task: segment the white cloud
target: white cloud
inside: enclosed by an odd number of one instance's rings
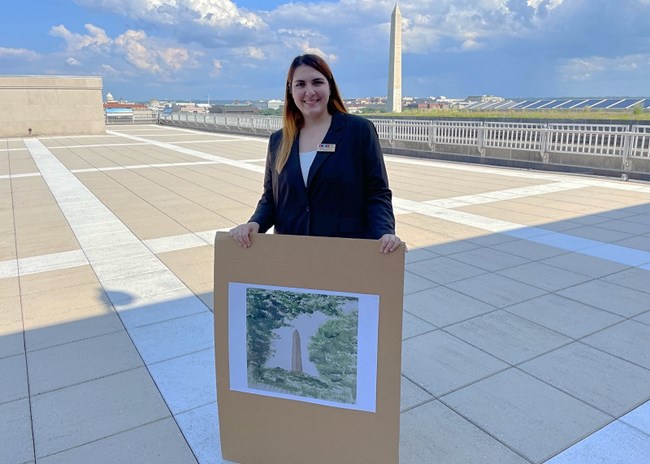
[[[565,0],[527,0],[527,5],[537,10],[541,7],[545,8],[548,10],[552,10],[556,8],[562,4]]]
[[[600,78],[607,76],[610,78],[620,75],[626,75],[630,77],[638,77],[645,76],[650,78],[650,54],[634,54],[625,56],[609,58],[610,57],[600,57],[576,58],[563,61],[560,65],[560,72],[561,76],[564,81],[587,81]]]
[[[166,47],[154,39],[149,38],[145,32],[140,30],[129,30],[113,40],[117,51],[122,54],[127,61],[138,69],[146,72],[163,76],[169,76],[171,72],[180,70],[187,66],[189,68],[198,66],[195,58],[200,54],[193,52],[186,48],[176,47]]]
[[[199,86],[219,86],[220,91],[240,97],[272,95],[279,90],[290,59],[298,53],[314,52],[337,64],[336,75],[351,95],[361,92],[380,95],[385,92],[390,18],[396,0],[286,0],[276,7],[276,2],[248,2],[262,6],[246,8],[238,0],[73,0],[77,4],[113,13],[83,29],[69,30],[63,24],[51,28],[51,35],[62,39],[62,50],[39,57],[39,68],[64,72],[67,58],[75,59],[81,72],[100,72],[150,87],[174,80],[183,93]],[[650,0],[573,0],[411,0],[399,3],[403,18],[404,92],[414,94],[444,93],[452,97],[484,92],[507,95],[555,95],[582,92],[612,94],[627,84],[631,94],[648,94],[648,59],[643,45],[650,39],[650,31],[644,23]],[[38,56],[29,50],[0,48],[0,60],[11,56],[24,69],[37,69],[24,60]],[[116,29],[115,16],[123,16],[128,28]],[[59,24],[62,19],[54,17],[52,24]],[[607,81],[610,75],[619,81]]]
[[[211,77],[217,77],[221,72],[223,68],[223,64],[221,60],[214,59],[212,62],[212,68],[210,74]]]
[[[110,65],[106,64],[102,64],[101,66],[101,70],[102,70],[104,74],[113,75],[111,76],[116,76],[120,74],[117,70]]]
[[[68,51],[74,51],[88,48],[97,50],[104,49],[111,44],[111,40],[106,34],[104,30],[91,24],[86,24],[85,27],[90,34],[85,35],[71,32],[64,26],[62,25],[55,26],[50,29],[50,35],[63,38],[66,42]]]
[[[81,34],[72,32],[62,25],[51,28],[50,33],[54,36],[62,38],[66,43],[66,50],[72,53],[65,61],[67,65],[75,67],[83,67],[82,63],[95,63],[95,68],[112,73],[119,64],[97,63],[97,57],[105,58],[110,57],[125,61],[140,71],[157,75],[166,79],[187,68],[193,68],[198,66],[198,58],[203,52],[180,46],[167,40],[150,37],[142,30],[128,30],[114,38],[109,37],[103,29],[91,24],[86,24],[85,27],[89,34]],[[121,71],[121,75],[129,75],[133,72],[128,69]]]
[[[215,28],[225,28],[236,26],[251,29],[263,27],[264,23],[260,16],[254,13],[240,9],[230,0],[80,0],[75,0],[78,4],[113,12],[135,19],[147,22],[166,25],[179,25],[190,23],[209,26]]]
[[[301,52],[304,54],[314,54],[319,56],[323,58],[327,61],[332,62],[337,60],[337,55],[330,53],[325,52],[319,48],[313,47],[307,41],[301,45]]]
[[[32,60],[38,57],[40,55],[34,51],[22,48],[12,48],[0,47],[0,58],[7,57],[13,57],[22,58],[28,60]]]
[[[241,49],[240,53],[242,56],[258,60],[263,60],[266,56],[265,52],[260,48],[258,47],[254,47],[250,46],[252,47],[246,47],[242,49]]]

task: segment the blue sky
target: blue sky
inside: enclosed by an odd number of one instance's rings
[[[287,66],[295,55],[307,52],[320,53],[330,62],[344,97],[381,96],[386,94],[390,19],[395,0],[282,1],[276,0],[4,0],[0,12],[0,74],[102,75],[105,92],[130,100],[167,99],[255,99],[282,98]],[[615,96],[650,96],[650,0],[413,0],[399,3],[403,18],[403,95],[461,97],[484,94],[508,97]]]

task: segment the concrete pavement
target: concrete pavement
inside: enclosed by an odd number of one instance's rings
[[[112,126],[106,136],[51,137],[0,140],[0,418],[0,454],[7,463],[221,463],[214,383],[212,316],[212,241],[215,232],[247,220],[260,195],[267,139],[155,126]],[[409,244],[404,297],[401,464],[442,463],[637,463],[650,461],[650,185],[589,177],[450,163],[387,156],[400,236]]]

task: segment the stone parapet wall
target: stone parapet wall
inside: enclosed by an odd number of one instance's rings
[[[92,135],[105,133],[105,121],[102,98],[102,87],[102,77],[45,76],[0,76],[0,137],[29,137],[31,131],[31,136],[54,135]]]

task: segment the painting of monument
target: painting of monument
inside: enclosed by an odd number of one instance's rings
[[[358,299],[345,296],[248,288],[247,293],[247,315],[248,379],[249,387],[264,390],[277,391],[290,394],[346,403],[354,403],[356,398],[358,315]]]
[[[374,400],[376,377],[376,358],[378,311],[378,300],[376,296],[291,288],[235,284],[241,287],[233,287],[233,303],[229,303],[229,314],[233,319],[231,332],[240,335],[231,339],[231,389],[289,399],[360,409],[359,395],[363,396],[361,403],[365,411]],[[360,321],[365,321],[366,328],[360,330]]]

